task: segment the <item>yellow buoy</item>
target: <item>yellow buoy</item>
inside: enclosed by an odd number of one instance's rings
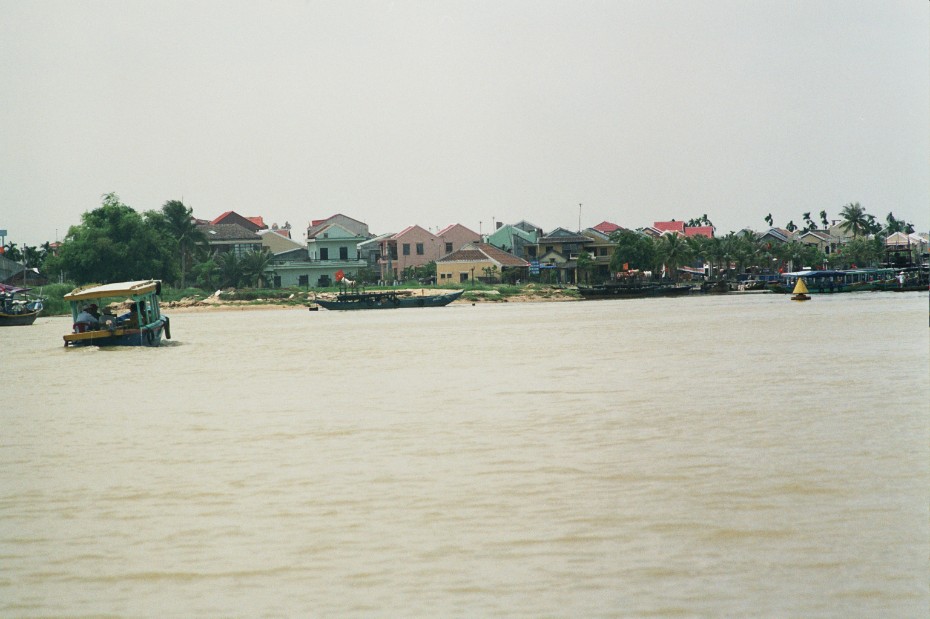
[[[809,291],[807,287],[802,278],[798,278],[797,282],[794,288],[793,293],[791,300],[800,301],[805,301],[810,299],[810,296],[807,294]]]

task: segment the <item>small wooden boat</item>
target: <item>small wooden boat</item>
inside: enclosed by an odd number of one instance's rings
[[[328,310],[352,310],[393,309],[423,307],[439,307],[447,305],[456,300],[463,294],[464,290],[453,291],[449,293],[432,295],[404,295],[397,291],[378,291],[370,292],[353,288],[344,290],[336,295],[335,299],[325,299],[319,298],[315,300],[316,304]]]
[[[154,280],[141,280],[78,288],[62,297],[70,303],[73,322],[73,332],[63,336],[65,346],[143,346],[152,347],[160,345],[162,337],[171,339],[169,318],[161,314],[159,304],[161,282]],[[129,302],[129,311],[118,316],[106,311],[98,316],[92,316],[98,306],[108,302],[125,303]]]
[[[0,284],[0,326],[25,326],[33,324],[38,316],[44,308],[42,299],[33,295],[29,294],[30,288],[22,288],[4,284]]]

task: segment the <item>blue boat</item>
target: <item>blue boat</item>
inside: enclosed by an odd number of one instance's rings
[[[44,306],[41,298],[29,294],[29,288],[22,288],[10,285],[0,284],[0,326],[24,326],[33,324]]]
[[[169,318],[161,314],[159,304],[161,282],[156,280],[140,280],[79,288],[63,296],[64,300],[70,302],[73,324],[72,332],[63,336],[65,346],[144,346],[151,347],[160,345],[162,338],[171,339]],[[114,314],[109,310],[113,305],[128,303],[128,311],[121,315]],[[98,306],[104,309],[103,313],[88,319],[88,313],[93,315]]]

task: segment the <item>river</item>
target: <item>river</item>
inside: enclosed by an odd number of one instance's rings
[[[781,294],[549,303],[458,304],[443,308],[375,312],[227,311],[171,314],[173,340],[159,349],[64,349],[60,338],[70,327],[68,318],[40,318],[33,326],[1,329],[3,401],[0,415],[0,617],[310,617],[374,616],[615,617],[669,616],[925,617],[930,599],[930,445],[927,293],[855,293],[796,303]]]

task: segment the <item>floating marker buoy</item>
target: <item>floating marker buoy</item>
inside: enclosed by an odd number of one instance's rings
[[[796,301],[803,301],[810,300],[811,297],[807,294],[809,292],[803,279],[799,278],[794,288],[793,293],[791,300]]]

